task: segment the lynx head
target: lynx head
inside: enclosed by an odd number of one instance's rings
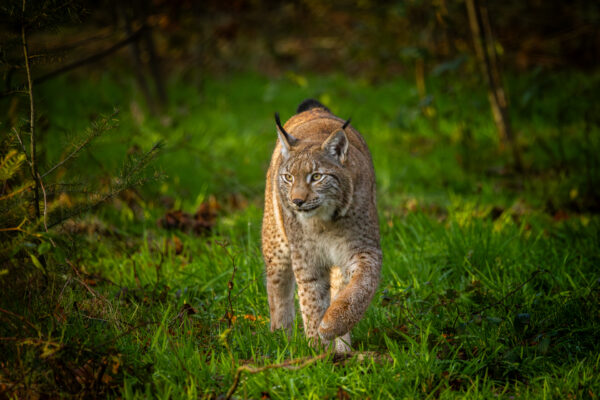
[[[304,141],[296,138],[284,130],[279,119],[279,115],[275,114],[281,148],[282,161],[278,173],[277,182],[283,206],[300,217],[305,218],[316,217],[326,220],[345,215],[351,203],[353,191],[353,183],[350,173],[346,167],[349,143],[345,130],[351,120],[346,121],[340,128],[333,131],[323,143]]]

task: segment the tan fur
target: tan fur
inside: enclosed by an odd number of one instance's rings
[[[323,108],[314,108],[295,115],[283,127],[292,137],[289,144],[282,132],[275,148],[267,175],[262,233],[262,249],[266,266],[267,286],[272,330],[282,328],[290,332],[294,318],[294,287],[297,282],[299,301],[306,335],[316,344],[319,340],[326,344],[335,339],[336,352],[350,351],[350,329],[361,319],[371,300],[379,282],[382,255],[379,242],[379,231],[375,201],[375,177],[370,154],[364,139],[351,125],[342,130],[343,121]]]

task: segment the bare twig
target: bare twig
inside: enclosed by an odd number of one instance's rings
[[[225,318],[227,319],[228,323],[228,327],[231,328],[234,316],[233,304],[231,295],[234,288],[234,280],[237,268],[236,264],[235,255],[230,252],[227,247],[229,243],[218,241],[215,242],[224,250],[226,254],[229,259],[232,266],[232,274],[228,283],[228,289],[227,293],[228,301],[228,308],[225,314]]]
[[[17,138],[21,146],[21,148],[26,158],[27,163],[31,166],[32,164],[24,144],[18,131],[16,128],[11,129]]]
[[[15,94],[25,94],[29,93],[25,90],[17,89],[13,90],[10,90],[0,93],[0,98],[8,96]]]
[[[248,365],[244,365],[237,368],[232,384],[226,394],[224,399],[229,400],[233,396],[239,384],[242,373],[245,372],[252,374],[263,372],[272,369],[278,369],[299,370],[326,358],[331,354],[328,353],[324,353],[314,357],[306,358],[302,358],[294,360],[288,360],[282,363],[268,365],[261,367],[253,367]]]
[[[75,280],[85,287],[92,296],[100,299],[106,304],[112,316],[113,312],[113,308],[111,302],[105,297],[94,290],[87,284],[74,264],[70,260],[66,259],[66,263],[70,266],[77,276],[77,278],[74,278]],[[115,319],[116,322],[121,322],[119,321]]]
[[[20,315],[14,313],[8,310],[6,310],[2,308],[0,308],[0,312],[10,315],[20,320],[32,328],[39,334],[40,334],[40,332],[39,328],[32,323],[30,322],[24,317]]]
[[[174,355],[178,362],[181,368],[185,371],[187,376],[191,381],[192,375],[181,359],[173,342],[167,338],[167,342],[168,342],[172,350],[172,354]]]
[[[103,41],[112,38],[114,34],[109,27],[99,30],[99,32],[85,38],[78,38],[72,42],[68,43],[62,43],[58,46],[53,48],[48,48],[42,49],[43,53],[40,52],[39,54],[30,55],[30,59],[38,57],[47,57],[51,55],[58,55],[63,54],[67,52],[75,50],[79,47],[89,45],[94,42]]]
[[[152,325],[156,325],[160,324],[160,322],[154,321],[152,322],[144,322],[140,324],[133,326],[129,328],[124,332],[118,335],[99,345],[95,346],[96,349],[101,349],[106,346],[114,343],[119,339],[128,335],[134,331],[139,329],[145,327]]]
[[[41,177],[42,179],[64,164],[77,154],[87,145],[100,133],[105,131],[109,121],[113,119],[118,113],[116,109],[111,115],[104,119],[103,124],[95,129],[93,133],[88,135],[84,141],[78,146],[66,157],[61,161],[56,164],[43,174]]]
[[[24,218],[23,220],[18,226],[9,228],[0,228],[0,232],[19,231],[25,233],[26,233],[26,231],[22,229],[22,226],[28,221],[27,218]]]
[[[43,215],[43,220],[44,226],[46,233],[49,233],[47,223],[47,197],[45,188],[42,181],[42,177],[41,177],[38,172],[38,177],[41,189],[42,189],[43,195],[43,202],[44,206]],[[57,247],[55,243],[50,236],[49,238],[48,236],[50,243],[51,243],[53,247]]]
[[[499,300],[480,309],[472,314],[479,314],[491,308],[501,304],[508,298],[510,297],[522,288],[539,274],[543,272],[547,272],[547,270],[542,269],[538,267],[530,276],[530,277],[516,287],[504,296]]]
[[[421,331],[421,328],[419,326],[413,319],[417,319],[416,318],[409,308],[404,304],[402,304],[401,307],[402,308],[406,311],[407,316],[406,317],[407,321],[416,328],[417,328],[418,331]]]
[[[52,71],[37,78],[33,79],[32,84],[37,85],[62,74],[87,64],[95,62],[115,52],[130,43],[139,39],[142,29],[140,28],[118,42],[106,49],[90,56],[66,65],[54,71]],[[13,89],[1,93],[0,98],[12,94],[21,90],[21,88]]]
[[[34,184],[33,183],[31,184],[26,185],[3,196],[0,196],[0,201],[6,200],[17,195],[22,192],[27,190],[31,188]]]
[[[489,304],[482,308],[471,313],[471,315],[477,315],[482,313],[487,310],[496,306],[504,303],[505,300],[513,295],[531,281],[539,274],[549,272],[544,269],[538,268],[531,274],[529,278],[524,281],[496,302]],[[467,313],[458,312],[452,326],[454,327],[459,317],[463,316]]]
[[[26,72],[28,93],[30,108],[29,126],[30,138],[30,152],[29,156],[31,173],[32,177],[35,182],[34,191],[34,207],[36,218],[40,218],[39,195],[39,189],[40,183],[38,177],[36,159],[35,120],[35,113],[33,89],[33,84],[31,76],[28,53],[27,41],[25,29],[25,20],[23,20],[21,24],[21,36],[24,61]],[[26,5],[26,0],[22,0],[22,10],[23,16],[25,15]],[[20,139],[19,140],[23,146],[23,144]]]
[[[67,278],[58,296],[56,301],[56,305],[54,309],[54,313],[56,313],[58,310],[61,304],[61,302],[64,291],[66,288],[70,283],[73,278],[71,276],[67,276]]]
[[[263,277],[259,276],[250,281],[241,289],[235,294],[234,299],[236,299],[247,289],[258,280]]]
[[[66,259],[66,263],[70,266],[77,276],[76,280],[82,284],[92,295],[92,296],[97,297],[101,299],[106,302],[110,307],[110,302],[103,296],[98,293],[89,286],[85,281],[76,267],[70,260]]]
[[[142,185],[147,182],[150,178],[140,178],[136,181],[132,181],[136,176],[137,173],[144,168],[147,164],[155,155],[157,150],[161,147],[162,143],[157,143],[147,152],[143,156],[131,169],[124,171],[123,175],[118,180],[118,187],[115,189],[104,194],[99,194],[92,199],[93,203],[89,204],[84,207],[72,211],[67,214],[62,216],[49,224],[49,229],[63,222],[68,219],[87,211],[93,210],[105,202],[116,196],[135,185]]]
[[[110,55],[130,43],[139,39],[142,29],[138,29],[130,35],[119,41],[106,49],[77,61],[71,63],[34,79],[33,78],[32,85],[37,85],[55,77],[85,65],[93,63],[102,59],[105,57]],[[0,98],[8,96],[12,94],[21,93],[29,93],[18,87],[15,89],[11,89],[4,92],[0,93]]]

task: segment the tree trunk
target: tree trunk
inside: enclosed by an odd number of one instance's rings
[[[508,105],[499,69],[494,40],[486,7],[479,5],[477,0],[466,0],[469,22],[479,66],[488,86],[488,97],[494,119],[500,139],[501,146],[505,143],[511,148],[513,158],[514,166],[517,171],[522,171],[522,163],[515,135],[511,126],[508,110]]]

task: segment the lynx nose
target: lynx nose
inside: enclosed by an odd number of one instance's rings
[[[299,207],[303,205],[305,201],[299,198],[295,198],[297,199],[293,199],[292,201],[295,205]]]

